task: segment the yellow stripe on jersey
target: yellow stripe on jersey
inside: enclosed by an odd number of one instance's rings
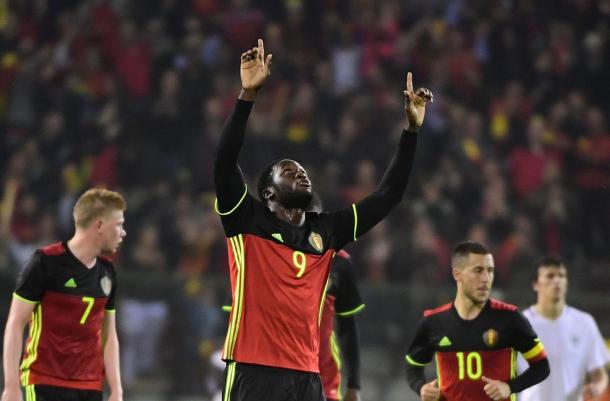
[[[442,388],[442,381],[440,369],[440,362],[438,357],[438,353],[435,354],[436,366],[437,376],[438,384],[438,388]]]
[[[242,196],[238,202],[232,209],[227,212],[220,212],[220,211],[218,207],[218,200],[216,197],[214,206],[215,210],[219,215],[224,216],[229,215],[235,211],[238,208],[245,198],[248,192],[247,188],[246,184],[244,192]]]
[[[26,401],[36,401],[36,396],[35,389],[34,385],[28,385],[25,387],[26,393]]]
[[[524,358],[529,361],[537,356],[542,352],[544,352],[544,348],[542,343],[541,342],[537,342],[537,344],[531,349],[523,354]]]
[[[330,341],[332,358],[334,361],[338,371],[340,372],[342,364],[341,359],[340,349],[337,341],[335,332],[331,331]],[[341,374],[339,374],[339,379],[337,387],[337,391],[338,399],[340,400],[342,399],[341,386]]]
[[[32,313],[31,323],[29,335],[30,340],[27,349],[28,357],[21,363],[21,378],[22,386],[29,386],[29,368],[34,363],[37,358],[37,354],[42,328],[42,308],[41,304],[38,304]]]
[[[233,386],[235,375],[235,371],[236,363],[234,362],[230,362],[227,369],[227,375],[225,379],[225,383],[223,401],[230,401],[231,397],[231,391]]]
[[[408,364],[419,367],[423,367],[427,365],[426,363],[420,363],[412,359],[409,355],[405,355],[405,360],[406,360]]]
[[[241,321],[243,307],[244,287],[245,265],[244,252],[243,237],[241,234],[237,236],[229,238],[231,242],[231,247],[237,268],[237,275],[236,279],[235,292],[233,295],[235,309],[233,312],[227,335],[225,342],[224,353],[226,359],[233,359],[233,354]]]
[[[357,234],[358,216],[357,209],[355,204],[352,204],[352,206],[354,217],[354,226],[353,235],[354,241],[357,241],[357,237],[356,232]]]
[[[517,352],[513,349],[511,347],[511,361],[510,374],[510,378],[512,379],[516,378],[517,374]]]
[[[320,326],[322,315],[324,304],[324,302],[328,288],[330,281],[330,275],[327,279],[322,295],[320,302],[319,312],[318,321],[318,326]]]

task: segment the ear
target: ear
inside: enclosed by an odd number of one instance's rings
[[[452,275],[455,281],[457,282],[461,280],[461,271],[459,268],[453,267],[452,270]]]
[[[103,220],[101,219],[97,219],[95,223],[96,230],[98,233],[100,232],[103,225]]]
[[[272,186],[270,186],[263,190],[262,194],[264,199],[267,201],[271,200],[274,195],[275,197],[275,188]]]

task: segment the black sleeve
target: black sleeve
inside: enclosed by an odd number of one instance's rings
[[[359,335],[356,320],[354,316],[349,316],[345,317],[337,317],[337,328],[342,355],[343,355],[346,363],[347,381],[347,388],[354,389],[360,389],[360,366],[359,343]]]
[[[424,366],[431,362],[435,351],[431,346],[425,319],[422,319],[419,323],[414,337],[408,349],[405,359],[407,363],[406,370],[406,377],[409,385],[419,396],[421,388],[426,382],[424,371]]]
[[[510,380],[508,384],[512,393],[517,393],[522,391],[541,382],[549,376],[550,372],[550,367],[547,357],[530,364],[528,368],[514,379]]]
[[[515,312],[512,322],[513,324],[513,332],[512,336],[514,343],[514,348],[523,354],[529,365],[528,369],[515,378],[508,382],[512,393],[517,393],[538,383],[545,379],[550,373],[550,366],[545,353],[544,347],[528,320],[519,312]]]
[[[403,131],[397,149],[376,191],[370,194],[350,207],[329,214],[337,238],[336,249],[340,249],[348,243],[356,240],[387,216],[390,212],[401,200],[406,188],[413,163],[417,141],[417,133]]]
[[[403,130],[398,146],[397,150],[387,169],[377,190],[360,201],[355,206],[356,212],[358,216],[358,223],[355,232],[356,239],[369,230],[390,213],[390,212],[401,200],[406,189],[413,163],[417,142],[417,134]]]
[[[214,166],[214,175],[217,199],[215,207],[217,212],[223,216],[231,214],[247,197],[247,191],[245,182],[240,168],[238,164],[238,158],[244,139],[247,121],[254,103],[241,100],[237,100],[234,110],[226,122],[221,135],[216,155]]]
[[[406,364],[406,376],[407,382],[412,390],[419,396],[421,389],[426,382],[424,371],[424,367],[414,366],[416,365]]]
[[[45,291],[45,274],[40,251],[36,251],[25,266],[21,270],[18,276],[15,294],[20,298],[26,301],[33,302],[40,302]]]

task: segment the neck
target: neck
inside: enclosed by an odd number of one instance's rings
[[[558,318],[562,313],[565,306],[565,302],[563,299],[553,300],[547,300],[547,301],[539,299],[535,307],[536,311],[541,315],[546,318],[554,320]]]
[[[302,209],[287,209],[283,207],[277,203],[269,203],[268,206],[271,211],[281,220],[285,221],[291,224],[296,226],[300,226],[304,224],[305,220],[305,211]]]
[[[98,247],[95,246],[95,242],[88,238],[86,234],[78,231],[75,234],[67,243],[69,248],[73,255],[87,267],[90,268],[94,266],[96,262],[98,256],[100,252]]]
[[[481,303],[474,303],[471,299],[460,293],[458,293],[455,299],[454,304],[459,316],[465,320],[471,320],[477,317],[485,305],[485,302]]]

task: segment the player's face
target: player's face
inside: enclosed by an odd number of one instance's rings
[[[556,302],[565,298],[567,291],[568,280],[567,279],[567,272],[564,266],[541,266],[538,270],[537,280],[534,284],[534,289],[538,294],[539,298]]]
[[[116,210],[109,213],[101,219],[101,226],[99,230],[101,235],[102,245],[101,250],[102,254],[110,254],[115,253],[126,234],[123,226],[124,222],[124,215],[122,210]]]
[[[480,304],[484,303],[489,299],[494,277],[494,262],[491,254],[482,255],[470,253],[462,268],[456,278],[461,283],[461,287],[464,295],[476,304]]]
[[[273,172],[273,181],[278,199],[278,202],[284,207],[288,209],[305,209],[310,204],[312,197],[312,186],[305,170],[300,164],[292,160],[286,159],[277,163]]]

